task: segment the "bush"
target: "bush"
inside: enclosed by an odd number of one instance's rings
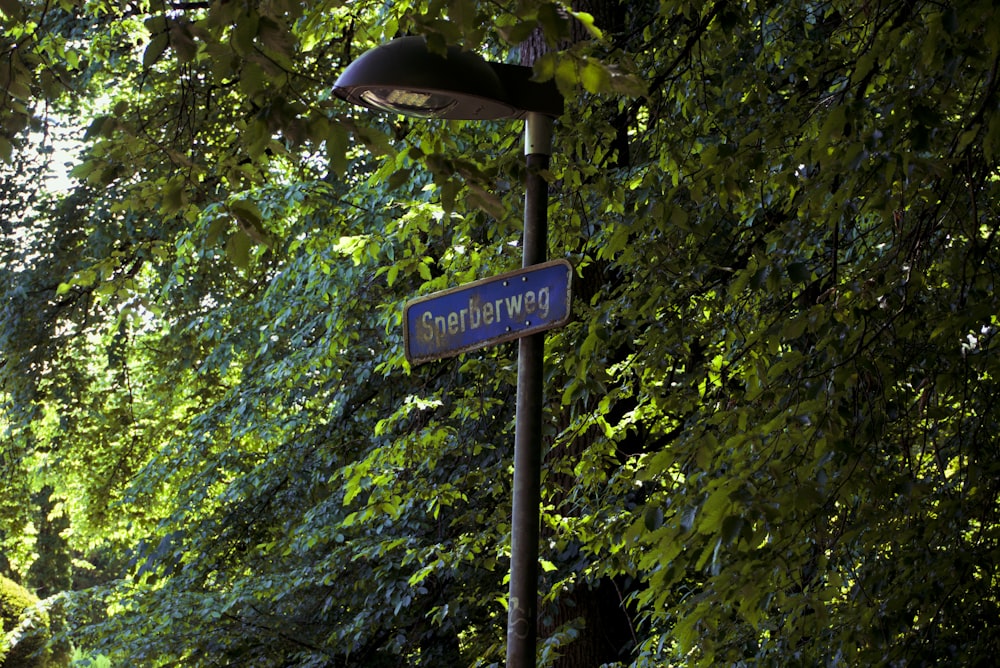
[[[50,634],[48,613],[30,609],[40,601],[25,588],[6,577],[0,576],[0,668],[41,668],[48,665],[48,652],[42,652]]]

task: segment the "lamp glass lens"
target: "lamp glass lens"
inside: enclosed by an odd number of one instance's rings
[[[368,105],[392,112],[410,116],[435,117],[442,115],[457,104],[457,100],[450,95],[423,91],[393,88],[371,88],[361,92],[361,97]]]

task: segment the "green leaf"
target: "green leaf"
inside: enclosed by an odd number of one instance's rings
[[[580,77],[582,84],[587,91],[593,93],[609,92],[612,88],[611,81],[612,78],[610,72],[600,63],[596,61],[588,59],[584,65]]]
[[[230,236],[226,245],[226,255],[235,266],[245,270],[249,268],[250,262],[250,253],[253,246],[253,240],[249,235],[242,231],[238,231]]]
[[[654,531],[660,528],[663,524],[664,518],[664,514],[662,506],[658,505],[653,506],[647,505],[643,514],[643,521],[647,531]]]
[[[537,20],[545,35],[547,41],[551,43],[556,43],[561,40],[568,38],[570,34],[569,19],[560,6],[553,3],[545,3],[538,9]]]
[[[247,16],[243,17],[237,22],[231,35],[231,43],[236,53],[242,56],[246,56],[252,52],[254,47],[254,40],[257,34],[259,21],[259,17],[256,13],[252,13]]]
[[[592,37],[599,40],[603,40],[604,36],[602,31],[595,25],[595,20],[593,15],[589,13],[581,11],[570,11],[569,13],[581,23]]]
[[[169,33],[169,40],[171,45],[178,56],[178,61],[186,63],[193,61],[197,55],[199,48],[188,26],[183,23],[175,23],[170,26]]]
[[[730,497],[731,483],[717,486],[707,499],[701,509],[700,520],[697,527],[698,533],[709,534],[719,532],[725,515],[725,511],[731,507],[732,503]]]
[[[266,245],[273,245],[273,240],[264,226],[260,210],[256,203],[248,200],[237,200],[229,203],[229,208],[241,228],[249,238],[258,243]]]
[[[555,54],[551,53],[545,53],[534,61],[533,66],[533,80],[541,82],[551,80],[555,77],[558,61]]]
[[[804,263],[790,263],[786,268],[789,277],[793,283],[802,283],[811,279],[812,273],[808,266]]]
[[[169,35],[165,31],[154,36],[151,41],[147,44],[143,54],[143,59],[142,63],[144,68],[151,68],[162,56],[169,44]]]
[[[730,545],[736,542],[744,525],[744,520],[740,517],[731,515],[726,517],[723,521],[720,533],[723,545]]]
[[[448,179],[440,185],[441,204],[442,210],[447,214],[451,213],[455,207],[455,201],[460,185],[454,179]]]
[[[520,44],[529,38],[538,26],[537,20],[523,20],[509,27],[503,27],[497,28],[506,41],[512,44]]]
[[[395,190],[400,188],[410,180],[412,171],[412,170],[405,168],[396,171],[389,176],[388,183],[389,190]]]

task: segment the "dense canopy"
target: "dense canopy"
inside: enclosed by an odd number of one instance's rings
[[[998,212],[1000,193],[1000,15],[990,0],[753,1],[593,0],[572,6],[541,0],[295,1],[0,0],[0,574],[36,591],[59,648],[72,647],[76,661],[149,666],[492,666],[504,659],[516,345],[509,343],[414,367],[403,356],[401,316],[406,300],[518,267],[524,178],[520,123],[408,119],[349,106],[331,93],[336,75],[365,50],[402,35],[423,35],[438,53],[455,44],[499,62],[532,64],[538,80],[554,80],[565,98],[549,171],[549,254],[575,266],[573,320],[547,339],[538,658],[542,666],[889,665],[986,665],[1000,650],[1000,405]],[[0,653],[21,643],[4,613]]]

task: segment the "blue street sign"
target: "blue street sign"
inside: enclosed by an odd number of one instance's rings
[[[407,359],[413,364],[450,356],[562,326],[570,319],[572,264],[562,259],[539,264],[429,295],[407,303],[404,310],[404,340]]]

